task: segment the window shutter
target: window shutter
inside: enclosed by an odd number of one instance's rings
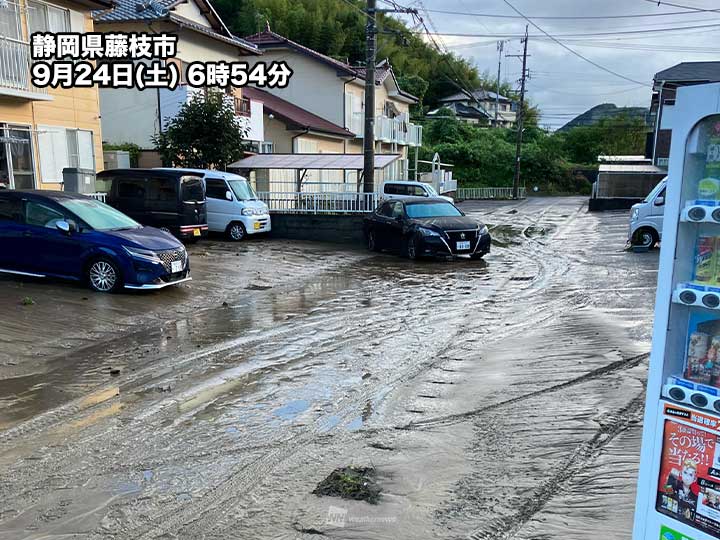
[[[51,183],[62,182],[62,170],[69,166],[69,162],[66,129],[60,127],[42,126],[38,126],[38,146],[40,158],[40,166],[42,182]]]
[[[93,135],[92,131],[80,130],[77,132],[78,138],[79,160],[79,167],[85,169],[95,170],[94,150],[93,143]]]

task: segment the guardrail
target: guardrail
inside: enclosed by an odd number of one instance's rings
[[[319,192],[312,193],[304,192],[274,192],[257,192],[258,197],[267,204],[270,212],[281,213],[326,214],[346,214],[365,213],[373,211],[378,203],[378,193]]]
[[[457,191],[457,198],[461,200],[472,200],[495,199],[512,199],[513,195],[513,189],[510,187],[487,187],[485,188],[459,188]],[[526,188],[520,187],[517,195],[522,199],[526,198]]]

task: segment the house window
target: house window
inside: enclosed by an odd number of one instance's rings
[[[88,130],[68,129],[60,127],[38,126],[38,144],[42,181],[48,183],[59,183],[63,180],[62,172],[64,168],[71,167],[95,170],[95,162],[93,138],[93,132]]]
[[[70,14],[69,10],[53,6],[40,2],[30,0],[28,3],[28,25],[29,35],[38,32],[50,32],[54,33],[70,31]]]
[[[271,141],[264,141],[259,143],[259,153],[266,154],[272,154],[274,150],[274,143]]]
[[[19,9],[18,0],[9,0],[5,3],[0,2],[0,36],[16,40],[21,40],[21,23],[19,13]]]
[[[234,102],[235,114],[238,116],[242,116],[247,117],[251,116],[251,104],[249,98],[241,98],[235,97]]]
[[[35,179],[31,131],[26,127],[0,124],[0,185],[18,189],[33,189],[35,185]]]

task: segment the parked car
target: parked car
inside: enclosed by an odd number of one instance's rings
[[[224,233],[232,240],[239,241],[249,235],[271,231],[271,220],[267,205],[259,199],[247,179],[235,174],[213,170],[191,169],[184,169],[186,173],[200,175],[204,178],[206,190],[207,212],[208,227],[210,231]]]
[[[180,239],[195,240],[207,235],[208,230],[206,201],[204,184],[201,175],[176,169],[115,169],[101,172],[97,176],[98,181],[107,185],[106,203],[144,225],[152,226],[171,233]]]
[[[0,272],[35,277],[53,277],[86,281],[90,288],[99,292],[114,292],[122,289],[157,289],[191,280],[188,255],[182,243],[168,233],[149,227],[144,227],[118,210],[89,197],[65,192],[2,190],[0,197]]]
[[[490,251],[491,238],[487,227],[473,218],[467,216],[453,204],[441,198],[418,198],[399,200],[390,200],[382,202],[377,208],[364,222],[364,229],[368,250],[379,251],[383,249],[398,250],[410,259],[426,256],[444,256],[468,255],[474,259],[479,259]]]
[[[407,181],[387,181],[382,184],[380,198],[384,200],[395,199],[405,199],[413,197],[431,197],[443,199],[450,203],[454,203],[454,199],[450,197],[438,194],[432,185],[423,182]]]
[[[655,187],[643,201],[632,206],[628,238],[628,240],[632,245],[644,248],[651,248],[661,241],[663,225],[667,178],[665,176]]]

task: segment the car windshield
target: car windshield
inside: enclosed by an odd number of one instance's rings
[[[66,199],[66,200],[57,201],[63,206],[81,219],[95,230],[106,231],[141,228],[141,225],[121,212],[105,204],[93,199]]]
[[[229,180],[228,183],[234,194],[237,199],[242,201],[247,200],[256,200],[257,196],[248,181],[244,180]]]
[[[462,213],[453,205],[446,202],[438,202],[434,203],[430,203],[406,204],[406,210],[408,217],[413,218],[455,217],[462,216]]]
[[[650,193],[644,200],[643,202],[647,203],[651,202],[660,191],[665,185],[665,179],[658,184],[653,189]]]

